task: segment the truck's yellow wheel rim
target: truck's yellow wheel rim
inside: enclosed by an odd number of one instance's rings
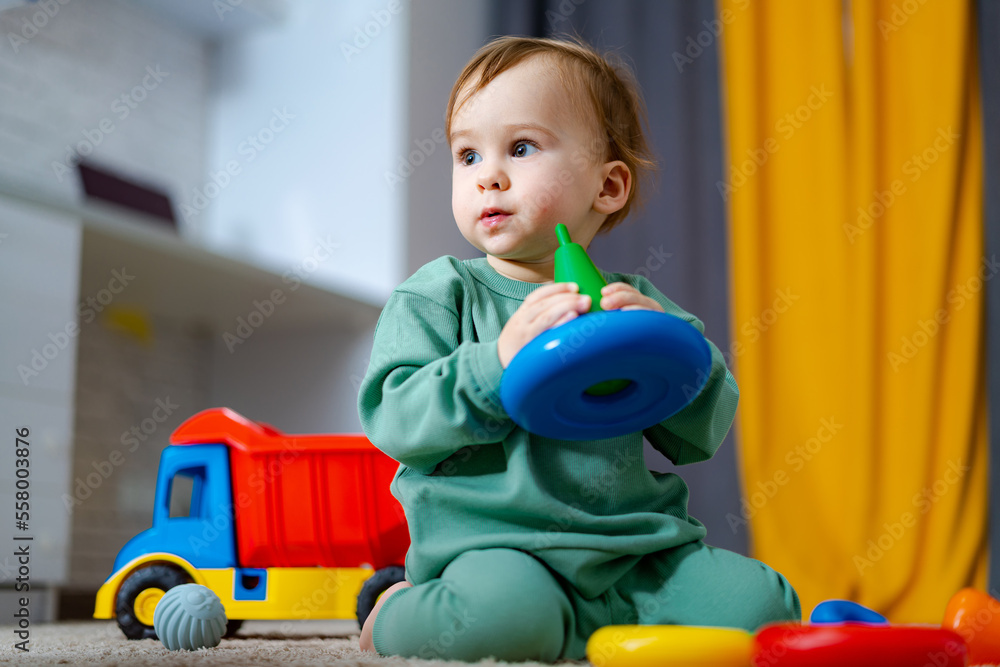
[[[154,624],[154,614],[156,606],[165,593],[162,589],[153,587],[142,590],[136,597],[134,604],[134,610],[136,619],[143,624],[152,627]]]

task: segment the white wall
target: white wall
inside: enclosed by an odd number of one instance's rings
[[[115,325],[104,317],[82,327],[78,342],[77,388],[74,450],[65,463],[72,468],[63,499],[58,503],[60,514],[67,518],[72,507],[71,545],[66,589],[94,592],[111,573],[116,553],[130,538],[151,525],[159,457],[172,431],[191,415],[211,405],[208,400],[209,368],[213,345],[206,333],[184,323],[151,317],[148,336]]]
[[[357,408],[358,385],[367,368],[375,319],[374,314],[367,327],[361,329],[313,330],[291,333],[277,333],[262,329],[232,353],[217,339],[212,360],[212,403],[225,405],[253,420],[266,422],[287,433],[360,433],[361,429]]]
[[[309,277],[317,283],[372,302],[381,302],[400,280],[405,242],[403,190],[388,191],[384,177],[406,141],[406,67],[408,4],[395,0],[367,0],[349,3],[320,0],[300,0],[282,26],[225,41],[215,55],[216,68],[209,100],[208,186],[207,209],[201,214],[193,191],[184,198],[189,219],[212,249],[249,258],[282,274],[295,266],[315,247],[318,238],[330,238],[340,246],[332,261],[323,262]],[[210,175],[223,173],[216,181],[227,185],[216,189]],[[259,150],[249,139],[256,136]]]
[[[176,201],[199,182],[203,168],[205,86],[207,82],[207,50],[202,40],[124,0],[88,0],[84,2],[50,3],[51,17],[36,3],[0,11],[0,178],[16,184],[25,183],[62,199],[75,199],[82,192],[69,157],[77,150],[97,163],[127,171],[129,176],[164,188]]]
[[[308,230],[334,229],[333,234],[351,233],[354,240],[330,266],[342,275],[362,271],[379,303],[400,282],[426,262],[447,253],[467,258],[480,254],[459,234],[451,212],[451,160],[447,145],[433,138],[443,135],[445,106],[452,84],[466,62],[487,37],[488,3],[459,0],[416,0],[386,28],[400,34],[380,35],[348,63],[340,51],[342,41],[352,45],[358,27],[372,20],[372,13],[387,10],[388,1],[359,3],[349,18],[341,15],[319,48],[301,25],[288,36],[254,37],[255,50],[265,43],[268,56],[294,36],[314,47],[309,62],[330,57],[328,74],[314,66],[296,74],[302,80],[282,83],[273,97],[266,96],[275,83],[266,62],[238,90],[254,89],[263,106],[306,95],[294,86],[312,86],[315,78],[339,81],[334,101],[324,98],[330,118],[350,117],[349,130],[338,124],[312,129],[292,147],[309,166],[333,152],[332,146],[358,157],[363,172],[352,174],[348,161],[331,161],[330,170],[319,174],[322,187],[306,199],[302,191],[316,174],[304,166],[298,179],[295,161],[285,151],[285,132],[274,143],[274,164],[263,163],[257,182],[277,178],[288,191],[274,190],[291,207],[298,197],[339,210],[341,198],[344,206],[366,205],[373,214],[361,218],[364,224],[345,225],[342,217],[325,215],[321,208],[300,207],[302,215],[284,217],[280,226],[252,207],[265,193],[255,192],[247,179],[247,202],[235,197],[236,181],[220,195],[218,209],[210,212],[208,236],[240,230],[239,218],[223,219],[220,210],[244,210],[253,224],[246,238],[233,238],[229,248],[244,242],[249,253],[270,252],[280,261],[293,261],[313,244]],[[356,405],[358,386],[366,371],[376,317],[367,322],[334,330],[275,335],[264,330],[232,353],[217,342],[213,361],[212,400],[292,433],[360,432]],[[292,20],[321,22],[321,13],[314,9]],[[352,90],[357,107],[345,103],[342,88]],[[295,232],[288,229],[290,220],[307,225]],[[324,10],[327,15],[349,11],[343,8]],[[400,179],[386,183],[386,170]],[[234,130],[230,143],[242,136]],[[379,89],[392,80],[391,90]]]
[[[79,270],[80,231],[56,214],[41,214],[34,208],[0,198],[0,308],[5,315],[0,330],[0,428],[7,443],[0,458],[0,505],[12,514],[15,500],[15,432],[27,428],[28,477],[28,530],[15,530],[14,515],[0,525],[0,542],[14,546],[13,536],[31,536],[31,582],[38,587],[65,582],[68,566],[69,516],[58,499],[68,483],[72,448],[76,361],[77,274]],[[13,547],[0,554],[0,586],[13,586],[19,573]]]
[[[202,171],[205,121],[203,112],[208,69],[204,42],[123,0],[89,0],[62,4],[23,4],[0,13],[0,179],[8,185],[27,185],[56,199],[77,200],[82,194],[72,161],[73,152],[162,188],[174,198],[197,182]],[[77,321],[80,295],[81,235],[79,220],[18,203],[4,202],[0,207],[0,305],[8,316],[0,337],[0,419],[5,434],[25,425],[31,430],[32,463],[31,530],[35,538],[32,561],[33,604],[41,602],[45,585],[72,584],[75,564],[70,547],[79,532],[61,498],[71,485],[75,469],[103,461],[112,443],[77,423],[76,398],[92,396],[93,384],[112,360],[99,359],[96,371],[78,385],[76,360],[78,340],[98,327]],[[66,342],[39,375],[24,382],[16,369],[57,341]],[[0,463],[0,501],[11,508],[12,457]],[[10,556],[0,557],[0,588],[12,585]],[[0,593],[0,615],[9,619],[10,588]],[[52,618],[53,604],[33,609],[35,619]],[[9,523],[0,532],[5,544],[11,544]],[[63,338],[68,326],[82,324],[70,339]],[[95,517],[96,524],[109,523],[107,512]],[[113,414],[102,415],[115,428]],[[102,568],[107,575],[112,562],[106,561]]]
[[[488,34],[490,4],[483,2],[468,2],[464,0],[417,0],[412,8],[409,73],[409,139],[404,154],[411,164],[419,161],[406,181],[409,240],[407,247],[407,276],[428,262],[443,255],[451,255],[464,259],[483,255],[466,241],[457,228],[451,209],[451,184],[452,162],[448,144],[435,139],[444,137],[444,114],[451,88],[465,64],[484,43]]]
[[[284,25],[233,37],[214,52],[200,36],[126,0],[79,0],[63,5],[15,49],[10,42],[40,10],[34,3],[0,12],[0,179],[75,200],[81,193],[75,174],[56,175],[52,162],[66,163],[66,146],[85,148],[93,160],[164,188],[174,201],[185,235],[284,273],[314,256],[318,245],[340,244],[332,259],[320,262],[311,277],[322,285],[378,304],[418,265],[439,255],[470,250],[450,220],[450,163],[444,145],[401,183],[387,184],[386,173],[398,173],[417,142],[443,126],[443,110],[453,77],[482,40],[483,4],[450,0],[419,0],[393,15],[388,0],[353,2],[297,1]],[[8,382],[2,422],[22,417],[39,427],[39,448],[50,461],[42,494],[49,555],[39,559],[38,579],[87,591],[108,574],[115,551],[126,538],[148,522],[156,456],[176,423],[203,407],[224,404],[290,432],[357,431],[357,384],[367,367],[375,312],[330,331],[261,332],[232,355],[214,339],[181,323],[153,318],[151,348],[97,320],[80,330],[80,365],[69,350],[45,374],[62,382],[43,391],[60,405],[58,415],[46,410],[45,399]],[[80,236],[76,221],[63,221],[73,247],[62,248],[35,213],[15,230],[14,212],[0,209],[0,269],[14,272],[0,298],[6,311],[28,314],[18,336],[0,335],[0,357],[14,362],[43,342],[47,333],[71,321],[79,299]],[[181,404],[172,416],[70,515],[59,499],[122,447],[121,434],[148,419],[164,396]],[[231,159],[240,167],[203,212],[185,219],[180,212]],[[295,116],[251,162],[239,144],[268,127],[275,107]],[[0,575],[0,614],[8,609],[2,586],[11,582]],[[158,81],[146,76],[158,65],[167,75]],[[122,119],[124,107],[123,94],[136,106]],[[60,294],[54,307],[39,295]],[[357,36],[367,29],[374,35],[367,44]],[[36,271],[27,281],[15,276]]]

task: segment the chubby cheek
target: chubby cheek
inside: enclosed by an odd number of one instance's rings
[[[534,218],[541,220],[551,220],[555,222],[566,222],[564,218],[573,216],[581,200],[583,186],[579,175],[558,164],[539,164],[537,169],[532,169],[523,180],[527,187],[524,193],[524,201],[532,212]]]
[[[456,220],[460,225],[468,217],[471,206],[470,198],[467,192],[463,189],[469,185],[463,183],[461,179],[456,176],[453,180],[452,195],[452,208],[453,214]]]
[[[485,252],[478,241],[477,216],[479,212],[475,204],[468,195],[455,188],[452,195],[452,210],[454,219],[458,229],[464,238],[475,247]]]
[[[555,187],[546,189],[543,183],[535,181],[530,188],[526,189],[522,202],[525,209],[533,219],[546,219],[552,216],[557,207],[558,192]]]

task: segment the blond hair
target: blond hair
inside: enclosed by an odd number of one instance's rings
[[[632,175],[630,192],[623,208],[607,217],[599,233],[608,232],[626,217],[633,203],[639,203],[640,184],[656,167],[642,129],[645,118],[645,107],[633,74],[619,58],[603,55],[581,40],[570,41],[557,39],[504,36],[495,39],[480,49],[464,68],[453,86],[447,106],[445,131],[450,143],[452,118],[469,99],[502,73],[531,57],[550,56],[558,64],[561,78],[578,103],[589,101],[589,116],[594,119],[599,141],[606,149],[604,155],[597,156],[601,162],[620,160],[627,166]],[[460,102],[458,96],[466,87],[470,87]]]

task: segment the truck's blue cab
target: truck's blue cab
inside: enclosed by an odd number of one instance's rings
[[[222,444],[200,444],[196,445],[171,445],[164,449],[161,456],[156,487],[152,527],[134,537],[122,547],[113,566],[115,572],[135,558],[158,552],[174,554],[186,560],[197,568],[232,568],[237,566],[235,539],[235,508],[233,503],[228,448]],[[192,482],[190,513],[186,516],[170,517],[171,495],[177,476],[189,477]]]

